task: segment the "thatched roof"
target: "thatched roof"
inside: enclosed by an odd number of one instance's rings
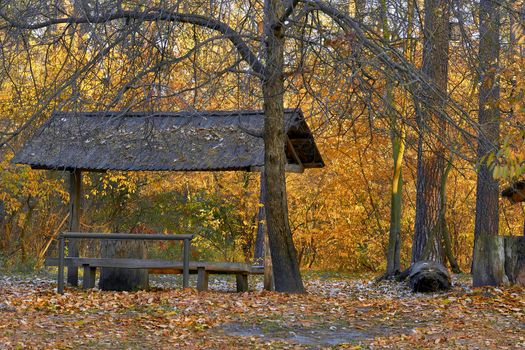
[[[33,137],[13,158],[13,162],[29,165],[38,169],[78,169],[95,171],[116,170],[161,170],[184,171],[209,170],[253,170],[264,165],[264,143],[262,137],[264,125],[264,115],[262,111],[206,111],[202,112],[154,113],[110,112],[56,113],[37,131]],[[305,168],[323,167],[324,163],[317,148],[310,130],[300,110],[285,110],[286,131],[289,141],[283,148],[287,155],[289,164]]]

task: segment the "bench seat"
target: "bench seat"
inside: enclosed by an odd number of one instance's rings
[[[96,268],[101,268],[105,267],[112,268],[148,269],[149,273],[156,274],[178,274],[183,272],[183,262],[151,259],[103,258],[89,258],[68,257],[64,258],[65,266],[80,267],[84,267],[84,273],[83,288],[93,288],[95,284],[95,278]],[[197,290],[203,291],[208,289],[208,278],[209,274],[235,274],[237,283],[237,292],[248,291],[248,275],[253,274],[263,274],[264,270],[262,266],[253,266],[244,263],[224,262],[200,262],[190,261],[189,266],[189,272],[192,274],[198,274],[197,283]],[[59,259],[55,258],[46,258],[45,262],[45,266],[59,266]]]

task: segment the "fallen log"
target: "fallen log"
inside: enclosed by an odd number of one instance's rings
[[[420,261],[413,264],[410,269],[409,278],[409,284],[413,292],[430,292],[445,291],[451,288],[451,280],[449,272],[442,264],[432,261]]]

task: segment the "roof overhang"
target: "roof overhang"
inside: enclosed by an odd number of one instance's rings
[[[198,112],[159,112],[155,113],[137,112],[102,112],[56,113],[38,129],[33,136],[14,157],[11,162],[30,165],[34,169],[61,170],[76,170],[103,172],[108,170],[137,171],[258,171],[264,166],[264,142],[262,137],[264,128],[264,113],[260,111],[202,111]],[[323,167],[324,163],[311,132],[300,109],[286,109],[285,114],[286,142],[283,146],[287,161],[286,172],[302,172],[306,169]]]

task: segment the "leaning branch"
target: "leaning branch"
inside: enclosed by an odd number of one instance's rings
[[[106,14],[75,16],[60,18],[56,18],[34,23],[28,23],[20,22],[0,12],[0,17],[6,21],[8,25],[0,26],[0,30],[4,30],[10,27],[22,30],[33,30],[40,29],[60,24],[102,24],[117,20],[135,20],[145,22],[164,21],[195,25],[217,31],[224,35],[234,46],[242,57],[258,75],[265,76],[265,67],[242,38],[241,35],[225,23],[202,15],[173,12],[166,9],[154,9],[146,11],[133,11],[119,10],[113,13]]]
[[[339,26],[344,30],[352,30],[358,41],[372,53],[393,73],[395,77],[403,86],[406,89],[415,95],[420,94],[425,91],[431,91],[443,102],[442,105],[450,106],[465,122],[478,132],[482,132],[474,121],[472,121],[468,113],[455,101],[451,98],[449,94],[438,87],[430,80],[410,63],[405,58],[402,53],[395,49],[389,48],[384,42],[378,43],[370,39],[362,29],[360,24],[348,15],[342,12],[326,2],[321,0],[299,0],[304,4],[323,13],[332,19]],[[436,111],[455,128],[465,139],[470,140],[476,139],[476,136],[454,122],[445,111],[440,110]]]

